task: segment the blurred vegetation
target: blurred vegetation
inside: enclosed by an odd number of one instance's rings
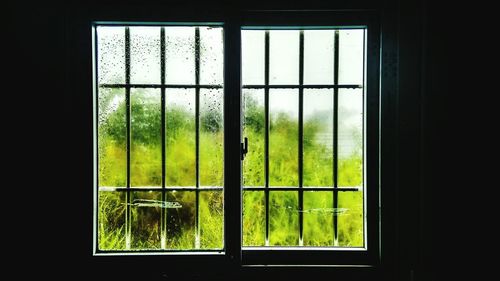
[[[304,246],[333,246],[333,216],[338,214],[339,246],[363,246],[362,192],[339,192],[339,210],[333,210],[333,193],[324,191],[305,191],[304,196]],[[131,99],[131,186],[161,186],[161,112],[159,97],[144,90],[135,90]],[[98,124],[99,186],[122,187],[126,185],[126,147],[125,102],[123,90],[100,89]],[[166,186],[195,186],[195,126],[194,113],[177,106],[166,106]],[[222,103],[220,99],[205,99],[205,106],[200,106],[200,186],[223,186],[223,132]],[[270,186],[298,186],[297,136],[298,128],[297,123],[285,113],[277,112],[270,117]],[[131,212],[131,249],[161,249],[160,225],[161,217],[161,191],[143,192],[130,192]],[[310,118],[304,125],[304,186],[332,187],[332,149],[317,139],[324,126],[318,118]],[[264,109],[256,100],[246,97],[245,106],[244,135],[250,139],[249,152],[243,164],[244,186],[264,186]],[[195,191],[167,191],[165,201],[178,202],[182,208],[166,208],[167,234],[166,249],[191,249],[195,247]],[[126,248],[125,231],[126,192],[101,191],[99,195],[98,232],[100,250],[118,250]],[[299,246],[298,211],[298,191],[271,191],[269,204],[270,218],[270,245],[289,246]],[[223,245],[223,191],[202,191],[199,196],[200,236],[199,247],[203,249],[221,249]],[[243,244],[249,246],[265,246],[265,197],[262,191],[243,191]],[[339,159],[339,186],[362,186],[362,168],[361,147],[359,143],[350,156]],[[154,206],[134,204],[144,199],[160,203]]]

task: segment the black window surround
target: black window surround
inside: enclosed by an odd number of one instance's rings
[[[381,264],[381,244],[385,240],[380,234],[384,219],[379,212],[384,200],[380,196],[381,168],[380,150],[382,119],[380,115],[380,104],[385,102],[381,98],[383,90],[380,59],[381,37],[379,13],[372,11],[312,11],[302,12],[280,11],[253,11],[230,15],[218,12],[208,13],[201,17],[201,13],[176,13],[169,11],[163,17],[159,11],[153,16],[131,16],[127,12],[122,15],[93,15],[87,22],[87,29],[94,23],[106,22],[111,23],[138,23],[163,24],[171,22],[193,25],[205,25],[209,23],[221,23],[224,28],[224,62],[225,66],[224,77],[224,85],[226,93],[224,97],[225,132],[239,132],[239,134],[225,133],[225,179],[224,186],[241,186],[241,163],[240,159],[241,125],[241,71],[240,64],[241,28],[246,26],[257,27],[285,27],[299,29],[303,27],[359,27],[367,29],[366,104],[366,128],[367,152],[365,161],[368,168],[367,177],[368,250],[364,251],[305,249],[280,250],[263,248],[242,250],[241,243],[241,189],[225,188],[225,253],[208,252],[204,253],[147,253],[144,259],[160,258],[164,261],[180,265],[194,262],[212,265],[231,266],[238,268],[245,267],[257,267],[266,265],[278,267],[292,265],[340,268],[375,268]],[[96,259],[125,259],[133,254],[116,253],[119,257],[111,255],[99,257]],[[228,210],[239,210],[239,212],[228,212]]]

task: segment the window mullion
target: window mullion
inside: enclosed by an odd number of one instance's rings
[[[336,213],[338,206],[338,145],[338,87],[335,87],[334,90],[333,109],[334,107],[333,126],[333,153],[334,157],[333,170],[333,182],[334,186],[333,197],[333,218],[334,240],[334,246],[339,246],[338,237],[338,217]],[[339,31],[335,29],[334,38],[334,72],[333,70],[334,78],[334,84],[338,86],[339,66]]]
[[[200,183],[199,160],[200,124],[199,125],[200,117],[200,87],[197,86],[200,84],[200,36],[199,29],[197,26],[195,29],[195,46],[194,50],[195,60],[195,100],[195,148],[196,152],[195,153],[196,165],[195,169],[196,173],[195,210],[195,248],[198,249],[200,248],[200,234],[199,211],[199,189]]]
[[[131,114],[130,91],[130,32],[129,27],[125,27],[125,83],[126,97],[125,95],[126,103],[126,169],[126,185],[127,189],[126,196],[125,231],[125,238],[126,244],[125,246],[128,251],[131,247],[131,198],[130,185],[131,187],[130,178],[130,164],[131,156],[130,158],[131,140]]]
[[[264,95],[265,101],[265,114],[264,118],[265,128],[265,146],[264,150],[265,156],[265,246],[269,246],[269,183],[269,131],[270,127],[269,112],[269,87],[267,87],[269,84],[269,47],[269,32],[267,29],[265,32],[265,84],[265,91]]]
[[[242,163],[240,155],[241,151],[240,145],[242,132],[241,121],[241,51],[240,47],[241,43],[241,26],[235,22],[232,21],[225,24],[224,31],[224,100],[223,104],[224,108],[224,214],[224,249],[233,266],[239,267],[241,263],[242,229],[242,209],[241,167]]]
[[[303,246],[303,207],[304,203],[303,200],[303,189],[302,191],[303,183],[303,92],[304,88],[299,86],[299,101],[298,132],[298,179],[299,189],[298,193],[299,225],[299,246]],[[303,87],[304,74],[304,32],[303,30],[300,31],[299,48],[299,85]]]
[[[161,89],[161,145],[162,153],[161,157],[162,167],[162,198],[161,200],[165,206],[167,203],[166,182],[166,143],[165,116],[166,105],[165,98],[165,88],[163,87]],[[160,41],[161,71],[161,83],[162,87],[165,83],[165,31],[164,27],[161,27]],[[167,208],[161,208],[160,232],[161,238],[161,248],[166,250],[167,230]]]

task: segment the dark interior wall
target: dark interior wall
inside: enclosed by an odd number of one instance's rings
[[[389,38],[397,49],[386,57],[388,63],[382,66],[382,70],[395,72],[397,90],[393,95],[397,118],[394,122],[397,141],[395,169],[392,173],[395,183],[393,212],[386,215],[392,218],[391,235],[395,242],[383,277],[394,280],[435,280],[435,259],[444,258],[444,251],[435,245],[440,237],[434,230],[435,219],[442,219],[435,211],[440,210],[433,192],[443,184],[440,162],[448,155],[442,129],[447,123],[445,94],[447,90],[447,71],[446,38],[440,31],[440,9],[429,1],[406,1],[402,4],[392,1],[290,1],[282,3],[275,1],[210,1],[121,1],[107,0],[59,4],[47,2],[40,4],[17,3],[11,11],[8,27],[13,56],[8,56],[10,73],[9,80],[16,82],[10,91],[17,103],[29,108],[27,125],[32,127],[25,139],[26,130],[13,125],[14,142],[29,148],[22,151],[19,156],[24,164],[36,168],[27,173],[25,168],[15,169],[20,179],[43,186],[44,190],[33,190],[23,195],[27,202],[26,214],[12,222],[13,227],[28,227],[16,235],[31,254],[13,258],[17,261],[29,264],[29,268],[20,274],[39,276],[92,277],[98,274],[111,277],[133,277],[145,280],[161,276],[162,258],[153,261],[135,258],[119,262],[91,257],[92,186],[91,113],[90,91],[76,86],[91,79],[79,76],[81,68],[86,68],[88,49],[83,48],[86,40],[71,35],[79,31],[72,30],[86,14],[98,14],[101,7],[124,5],[139,13],[158,15],[170,5],[189,8],[199,5],[199,14],[210,8],[228,11],[239,8],[252,9],[374,9],[380,12],[383,24],[396,35]],[[308,278],[317,271],[297,270],[292,273],[296,278]],[[272,271],[273,277],[281,276],[279,271]],[[41,205],[38,195],[45,199],[45,203]]]

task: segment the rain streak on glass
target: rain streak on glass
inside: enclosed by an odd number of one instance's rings
[[[200,44],[201,42],[200,51],[200,84],[217,85],[223,85],[223,37],[222,28],[200,27]]]
[[[107,27],[99,26],[97,29],[97,40],[98,46],[97,50],[98,60],[98,80],[99,84],[117,84],[125,82],[125,27]]]
[[[166,84],[186,84],[193,85],[195,82],[195,59],[194,55],[195,33],[195,27],[169,27],[165,29],[165,36],[166,40],[165,47],[165,78]]]
[[[160,84],[160,27],[130,27],[130,40],[131,78],[131,83],[140,84]]]

